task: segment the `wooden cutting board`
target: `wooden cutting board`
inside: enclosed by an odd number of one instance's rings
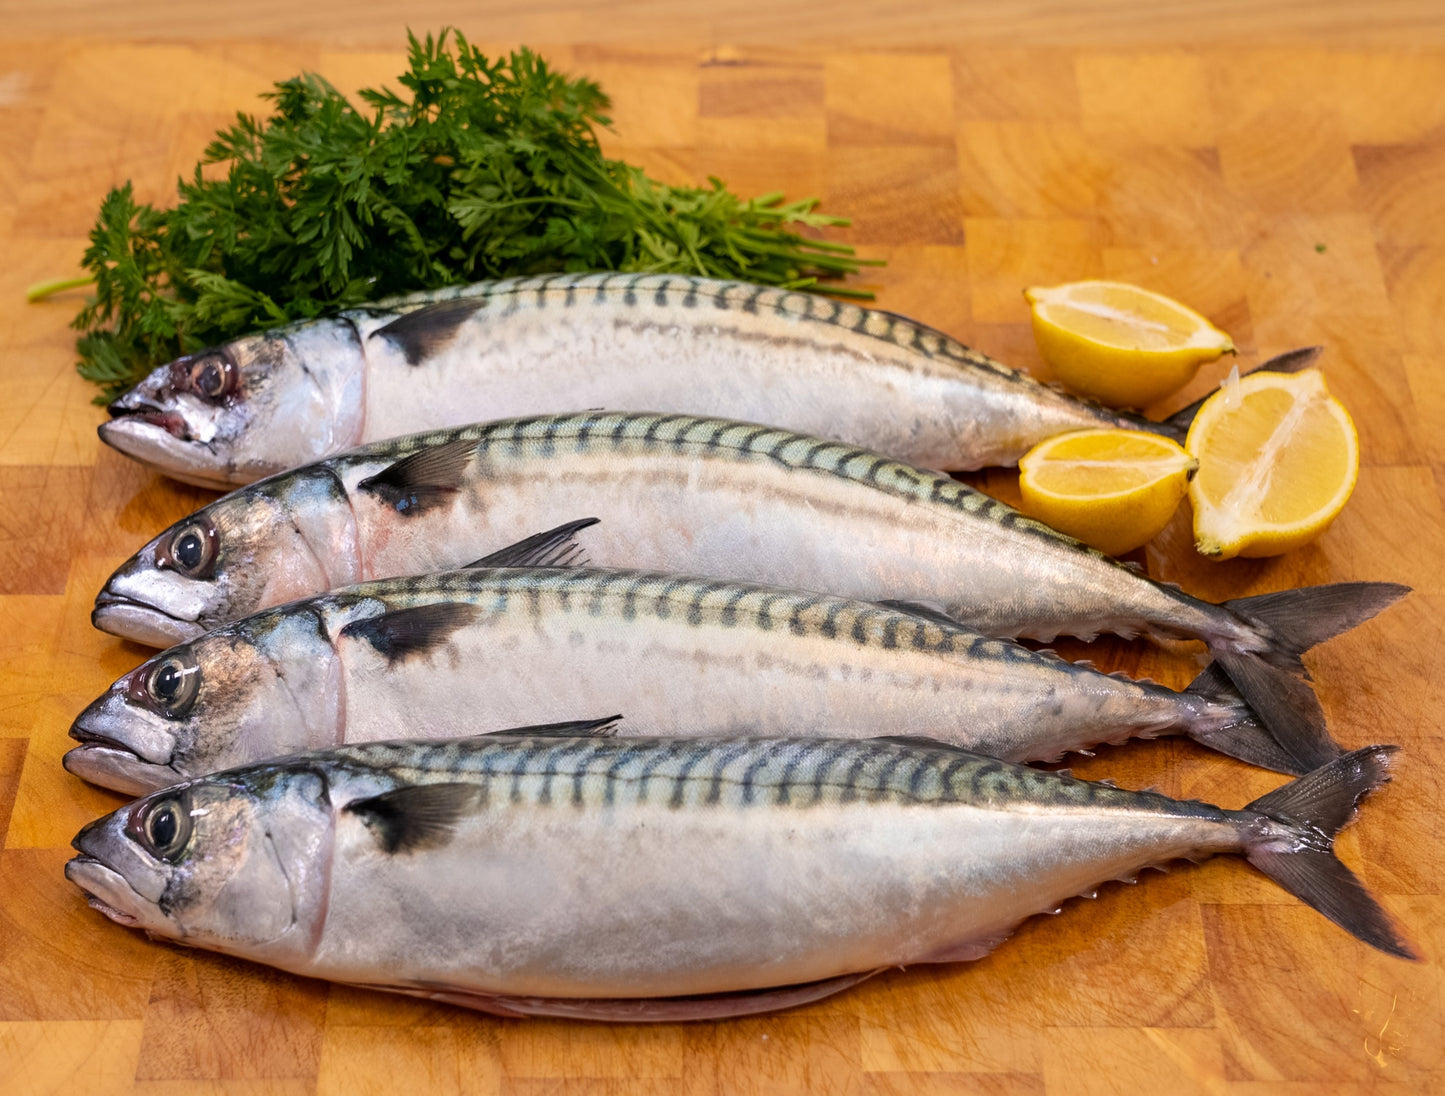
[[[1411,598],[1311,656],[1321,699],[1342,742],[1403,744],[1399,774],[1340,842],[1342,854],[1405,925],[1427,960],[1413,965],[1373,953],[1237,861],[1178,867],[1030,922],[990,958],[968,965],[889,972],[840,998],[782,1015],[729,1023],[644,1028],[506,1021],[296,978],[147,940],[95,914],[60,874],[75,830],[122,801],[66,775],[59,762],[75,712],[148,652],[90,629],[90,602],[108,572],[141,543],[208,497],[155,476],[97,444],[93,391],[74,375],[69,322],[79,297],[25,306],[25,285],[72,272],[105,188],[131,177],[141,197],[162,202],[213,131],[272,81],[312,67],[346,89],[394,77],[402,57],[259,42],[113,44],[56,40],[0,45],[0,716],[0,1089],[12,1093],[731,1092],[1399,1092],[1445,1087],[1442,765],[1445,441],[1445,54],[1308,49],[1124,52],[996,47],[895,53],[561,47],[547,51],[559,66],[598,78],[615,99],[613,150],[671,181],[722,175],[739,191],[814,194],[856,222],[845,238],[890,264],[872,280],[882,306],[932,322],[1008,362],[1039,370],[1020,289],[1098,275],[1135,281],[1189,302],[1233,335],[1247,364],[1296,345],[1323,343],[1327,381],[1358,422],[1365,461],[1354,500],[1323,540],[1283,559],[1211,565],[1191,553],[1187,511],[1140,558],[1153,574],[1212,600],[1345,578],[1412,584]],[[1175,741],[1110,750],[1074,766],[1079,774],[1239,806],[1280,781]],[[1198,667],[1198,654],[1109,641],[1088,650],[1101,665],[1182,685]],[[1013,474],[991,473],[980,482],[1011,499]],[[1207,369],[1190,396],[1218,382],[1223,366]]]

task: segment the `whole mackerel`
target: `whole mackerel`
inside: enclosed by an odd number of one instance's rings
[[[924,601],[987,635],[1050,640],[1062,633],[1091,639],[1097,632],[1204,640],[1278,739],[1309,769],[1336,755],[1298,656],[1311,646],[1365,620],[1408,590],[1393,583],[1335,584],[1211,604],[1159,583],[951,478],[837,442],[732,420],[651,413],[591,412],[495,422],[378,443],[243,487],[168,529],[115,572],[96,599],[95,626],[155,646],[180,642],[262,608],[361,581],[459,567],[533,532],[589,513],[602,521],[576,533],[590,561],[599,566],[713,575],[876,600]]]
[[[121,678],[77,718],[70,734],[82,744],[65,756],[66,768],[88,780],[134,793],[216,770],[310,748],[401,737],[438,737],[571,718],[580,711],[623,711],[623,734],[654,737],[674,733],[681,713],[696,734],[870,737],[880,728],[937,738],[1007,760],[1049,759],[1102,742],[1175,733],[1283,772],[1302,770],[1212,667],[1185,693],[1108,674],[1003,640],[984,638],[943,617],[831,596],[752,584],[640,572],[550,568],[484,568],[362,584],[254,614],[161,654]]]
[[[958,470],[1012,464],[1035,443],[1055,434],[1084,427],[1117,426],[1149,430],[1183,440],[1193,408],[1162,424],[1108,409],[1045,386],[925,325],[896,315],[810,293],[678,275],[562,274],[490,282],[406,298],[253,335],[162,365],[110,406],[114,420],[99,429],[106,443],[177,478],[206,486],[239,485],[373,440],[490,419],[600,407],[640,407],[762,421],[863,446],[931,468]]]
[[[1236,854],[1369,945],[1405,959],[1415,957],[1387,914],[1332,851],[1332,837],[1353,815],[1356,799],[1386,780],[1393,746],[1363,748],[1234,811],[1030,770],[929,742],[754,739],[636,741],[580,736],[566,727],[442,742],[401,742],[342,747],[216,774],[158,792],[86,826],[65,873],[111,919],[184,944],[226,952],[301,974],[469,1006],[497,1014],[625,1021],[712,1019],[782,1008],[829,996],[888,966],[970,960],[988,953],[1024,920],[1105,883],[1183,858]]]

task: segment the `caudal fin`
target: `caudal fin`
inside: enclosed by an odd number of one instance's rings
[[[1206,747],[1256,766],[1292,775],[1301,775],[1309,769],[1282,747],[1248,706],[1223,670],[1215,663],[1211,663],[1184,692],[1210,702],[1216,712],[1201,714],[1197,721],[1185,730],[1186,736]],[[1222,719],[1217,713],[1219,706],[1233,710]]]
[[[1219,645],[1212,649],[1217,661],[1282,747],[1307,769],[1314,769],[1340,756],[1340,747],[1329,737],[1323,713],[1299,656],[1308,649],[1373,617],[1408,592],[1409,587],[1393,583],[1358,582],[1314,586],[1228,601],[1223,606],[1256,629],[1266,643],[1264,650],[1247,650]]]
[[[1250,803],[1244,810],[1257,812],[1285,828],[1286,832],[1259,830],[1246,839],[1245,856],[1253,866],[1359,939],[1384,952],[1411,960],[1420,958],[1398,930],[1389,914],[1383,910],[1355,875],[1333,853],[1333,837],[1353,818],[1358,800],[1390,779],[1389,767],[1398,747],[1380,744],[1351,752]]]

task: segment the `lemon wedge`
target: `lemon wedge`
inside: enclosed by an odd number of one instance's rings
[[[1330,395],[1319,369],[1293,374],[1261,372],[1227,384],[1201,407],[1189,431],[1185,446],[1201,465],[1190,487],[1196,545],[1201,553],[1219,559],[1278,555],[1312,541],[1326,529],[1348,501],[1358,478],[1358,432],[1344,407]]]
[[[1197,462],[1174,441],[1157,435],[1122,429],[1091,429],[1055,436],[1034,447],[1019,462],[1023,511],[1109,554],[1118,555],[1145,544],[1164,528],[1182,500]]]
[[[1132,285],[1107,281],[1081,281],[1053,287],[1032,287],[1023,294],[1032,306],[1032,326],[1040,352],[1066,387],[1116,407],[1145,407],[1187,385],[1202,364],[1234,351],[1231,339],[1202,316],[1171,299]]]

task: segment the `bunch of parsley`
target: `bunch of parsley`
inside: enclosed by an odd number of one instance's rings
[[[671,187],[649,179],[640,169],[602,155],[594,127],[608,125],[608,99],[595,82],[556,74],[527,48],[491,62],[460,34],[444,31],[435,39],[410,36],[409,70],[398,79],[406,93],[364,89],[362,111],[315,74],[288,79],[266,95],[275,108],[264,121],[242,114],[213,140],[171,210],[136,202],[130,184],[110,191],[102,204],[83,263],[94,274],[95,298],[78,316],[80,372],[112,395],[138,380],[152,365],[252,331],[400,293],[505,276],[562,270],[679,271],[808,289],[864,266],[847,246],[802,236],[794,228],[845,225],[846,220],[814,213],[815,200],[784,203],[779,193],[744,202],[713,178],[707,188]]]

